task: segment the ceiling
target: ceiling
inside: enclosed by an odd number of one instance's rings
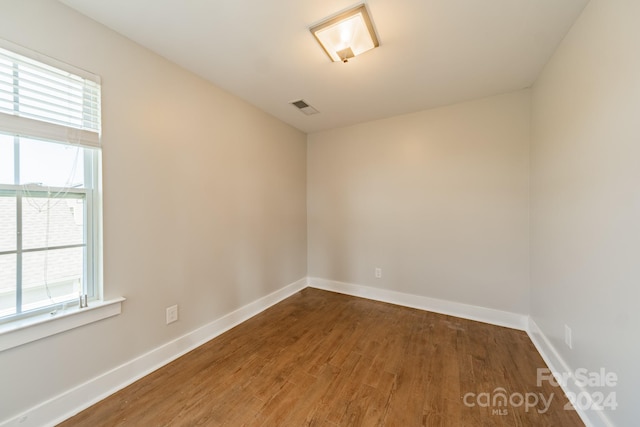
[[[381,46],[351,60],[347,64],[331,62],[308,30],[309,26],[360,2],[349,0],[60,0],[69,6],[219,86],[302,131],[309,133],[525,88],[531,85],[588,0],[367,0],[368,5]],[[288,103],[301,98],[321,112],[307,117]]]

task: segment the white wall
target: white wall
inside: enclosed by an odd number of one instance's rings
[[[587,7],[542,73],[533,90],[532,195],[532,258],[531,315],[571,371],[582,367],[595,372],[602,367],[618,374],[619,384],[615,389],[620,407],[606,414],[618,426],[638,425],[640,414],[637,398],[640,381],[638,328],[640,324],[640,220],[640,24],[640,2],[633,0],[592,0]],[[573,351],[564,344],[564,324],[573,328]],[[590,392],[611,391],[591,387]]]
[[[528,256],[529,91],[523,91],[308,135],[308,276],[374,287],[524,314],[528,312]],[[382,268],[383,277],[377,280],[373,274],[376,267]]]
[[[0,422],[91,378],[301,278],[306,275],[306,139],[305,135],[53,0],[0,0],[0,37],[103,76],[104,239],[105,297],[127,297],[122,315],[0,353]],[[176,303],[180,306],[180,322],[165,326],[165,307]]]

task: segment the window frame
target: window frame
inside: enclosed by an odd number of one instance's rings
[[[0,255],[16,255],[15,300],[15,313],[0,317],[0,334],[3,327],[12,323],[23,324],[32,316],[36,321],[42,314],[49,312],[53,315],[68,308],[80,305],[78,297],[24,311],[24,305],[21,296],[23,285],[20,259],[25,253],[40,252],[68,247],[83,247],[82,278],[82,293],[87,295],[88,300],[99,306],[106,303],[103,299],[102,266],[102,219],[100,117],[101,86],[99,77],[93,74],[0,39],[0,48],[20,57],[18,61],[26,60],[54,68],[58,71],[83,79],[83,98],[90,96],[92,118],[97,108],[98,119],[97,128],[95,121],[83,123],[80,127],[47,122],[46,117],[42,120],[20,117],[20,89],[14,89],[14,113],[0,112],[0,133],[14,138],[14,184],[0,184],[0,193],[15,197],[16,205],[16,250],[0,251]],[[23,230],[22,221],[22,205],[24,196],[44,197],[63,191],[63,197],[84,199],[83,219],[83,243],[78,245],[65,245],[61,247],[43,247],[24,249],[19,234]],[[49,144],[63,144],[83,148],[83,158],[78,160],[84,162],[84,186],[76,188],[65,188],[42,185],[22,184],[20,180],[20,138],[36,140]],[[20,87],[20,76],[13,72],[13,87]],[[18,64],[9,62],[9,69],[17,69]],[[94,91],[97,83],[97,93],[86,94],[85,90]],[[85,82],[92,82],[92,86],[88,90]]]

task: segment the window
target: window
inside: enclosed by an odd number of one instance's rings
[[[0,322],[58,309],[79,302],[80,295],[87,295],[88,299],[100,298],[101,287],[100,194],[100,82],[97,76],[0,40]]]

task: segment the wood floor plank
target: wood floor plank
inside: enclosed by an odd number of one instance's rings
[[[351,408],[351,412],[354,411],[353,407],[364,403],[357,401],[358,391],[372,363],[371,359],[366,357],[360,356],[356,365],[346,380],[344,386],[334,400],[327,418],[328,421],[341,425],[341,420],[345,417],[345,413]],[[350,354],[358,354],[354,352]]]
[[[438,314],[307,288],[118,392],[62,423],[62,427],[81,426],[385,426],[471,427],[484,426],[583,426],[575,411],[563,409],[567,401],[560,389],[548,383],[537,384],[537,370],[547,367],[524,332]],[[486,404],[478,396],[487,394],[490,403],[500,389],[507,394],[553,397],[549,407],[538,401],[534,406]]]
[[[331,384],[334,383],[340,373],[340,369],[326,363],[323,370],[319,374],[316,380],[305,386],[304,390],[300,397],[299,403],[293,407],[289,408],[288,414],[284,420],[282,425],[299,426],[308,425],[312,424],[318,403],[322,398],[331,388]]]
[[[388,412],[393,389],[395,389],[396,375],[386,372],[381,372],[379,378],[377,385],[374,389],[374,393],[362,421],[362,426],[383,426]]]
[[[313,411],[308,418],[308,425],[323,425],[329,422],[328,418],[337,399],[339,398],[350,379],[352,373],[360,361],[361,356],[355,353],[351,353],[344,363],[339,367],[331,366],[338,370],[338,375],[333,378],[331,382],[316,405]]]

